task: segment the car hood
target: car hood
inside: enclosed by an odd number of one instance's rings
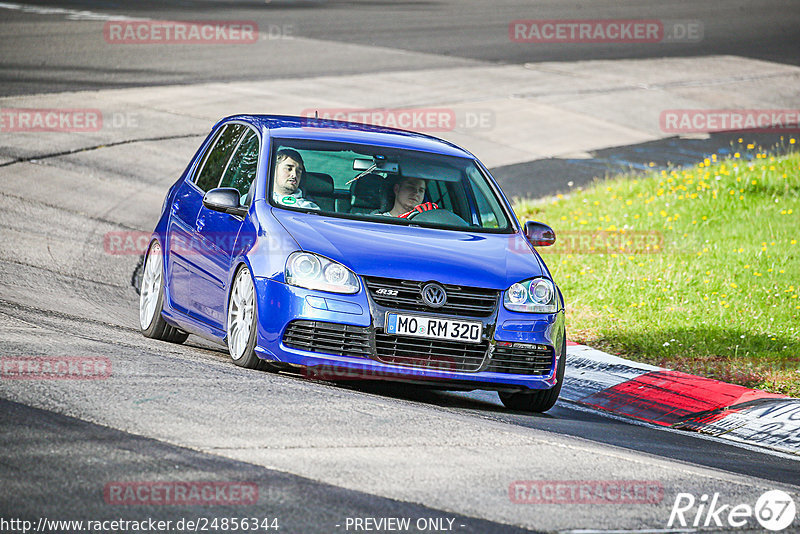
[[[504,290],[516,282],[544,274],[544,266],[521,234],[496,234],[414,227],[321,216],[316,214],[273,209],[274,214],[303,250],[319,254],[342,263],[359,275],[424,281],[435,280],[442,283]]]

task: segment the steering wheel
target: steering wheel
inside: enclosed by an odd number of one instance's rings
[[[430,223],[440,225],[455,227],[468,227],[469,225],[463,218],[446,209],[435,208],[431,208],[424,211],[414,211],[406,218],[411,219],[413,218],[415,223]]]
[[[440,209],[436,203],[428,202],[424,202],[416,206],[410,211],[405,214],[400,215],[401,218],[405,218],[409,220],[413,219],[421,213],[428,211]]]

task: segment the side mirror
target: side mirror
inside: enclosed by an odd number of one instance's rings
[[[553,245],[556,241],[556,236],[554,231],[548,226],[542,223],[534,221],[529,221],[525,223],[524,231],[527,239],[534,246],[548,246]]]
[[[243,217],[247,214],[248,208],[240,205],[240,195],[239,191],[233,188],[222,187],[210,190],[206,192],[203,198],[203,204],[207,209],[238,216]]]

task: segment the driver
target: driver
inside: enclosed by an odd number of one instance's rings
[[[304,164],[302,158],[298,152],[292,149],[287,148],[283,148],[277,151],[274,183],[273,190],[273,199],[276,203],[296,207],[320,210],[319,206],[315,203],[304,198],[302,191],[299,187],[302,178],[305,174]]]
[[[391,209],[378,215],[398,217],[406,217],[416,211],[425,211],[439,208],[435,203],[428,202],[423,204],[426,188],[426,184],[425,180],[419,178],[407,177],[395,184],[392,188],[394,195],[394,201]]]

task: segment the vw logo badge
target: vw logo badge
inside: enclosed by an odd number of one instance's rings
[[[444,288],[440,285],[436,283],[427,283],[421,290],[422,301],[429,307],[434,308],[441,308],[446,304],[447,296]]]

